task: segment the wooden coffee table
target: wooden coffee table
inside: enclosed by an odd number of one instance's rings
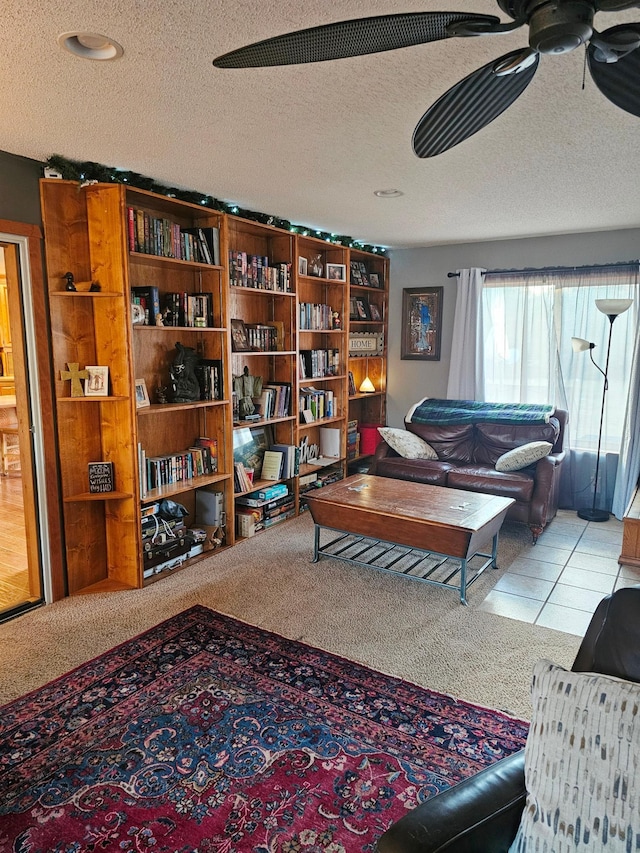
[[[487,567],[497,568],[498,533],[513,499],[368,475],[355,475],[305,495],[315,524],[314,562],[325,556],[359,565],[406,575],[418,580],[459,591],[461,604],[466,604],[466,590]],[[323,527],[341,534],[320,546],[320,532]],[[474,557],[487,559],[478,565],[469,565]],[[480,552],[491,543],[491,553]]]

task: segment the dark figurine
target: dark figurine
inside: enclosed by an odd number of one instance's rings
[[[169,396],[170,402],[178,403],[194,402],[200,400],[200,387],[195,370],[199,357],[193,348],[184,346],[178,342],[174,345],[178,350],[170,369],[170,383]]]
[[[89,289],[91,293],[92,292],[100,292],[101,290],[101,285],[96,281],[92,281]]]
[[[167,386],[158,386],[156,390],[156,400],[158,404],[166,404],[168,400],[167,395]]]
[[[74,276],[72,272],[68,272],[62,277],[67,280],[66,289],[68,291],[76,291],[76,287],[74,283]]]

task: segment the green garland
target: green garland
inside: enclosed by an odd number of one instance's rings
[[[239,216],[252,221],[273,226],[305,236],[313,236],[329,242],[371,253],[386,254],[386,248],[362,243],[344,235],[337,235],[294,224],[278,217],[241,208],[205,194],[158,184],[152,179],[134,172],[124,171],[89,161],[83,162],[73,161],[58,155],[53,155],[46,162],[47,167],[61,174],[64,179],[82,182],[87,181],[96,181],[102,183],[122,183],[169,197],[196,204],[218,211]]]

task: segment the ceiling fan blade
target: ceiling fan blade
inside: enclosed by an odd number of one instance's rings
[[[597,11],[609,12],[620,11],[632,8],[637,8],[640,4],[637,0],[596,0],[596,7]]]
[[[437,155],[460,143],[486,126],[512,104],[522,93],[534,77],[539,61],[539,55],[526,49],[512,52],[480,68],[452,87],[429,108],[415,128],[412,141],[414,151],[418,157],[425,158]],[[519,56],[528,57],[526,66],[516,73],[497,74],[496,70],[516,64]]]
[[[600,92],[617,107],[640,118],[640,46],[618,57],[616,61],[599,61],[603,54],[596,43],[591,42],[587,52],[589,69],[593,80]],[[640,24],[629,24],[611,28],[598,36],[599,40],[612,43],[624,42],[625,32],[630,40],[640,37]]]
[[[317,62],[374,53],[441,40],[453,36],[448,30],[449,25],[460,22],[470,22],[479,27],[479,32],[499,26],[501,20],[494,16],[468,14],[459,12],[424,12],[387,15],[336,22],[274,37],[235,50],[214,59],[213,65],[219,68],[242,68],[284,65]]]

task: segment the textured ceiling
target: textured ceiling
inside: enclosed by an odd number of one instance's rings
[[[220,70],[212,67],[212,58],[247,43],[292,30],[343,19],[399,12],[453,10],[503,16],[494,0],[403,0],[253,0],[127,0],[32,0],[5,0],[0,12],[1,150],[43,160],[54,154],[139,172],[161,183],[194,190],[296,222],[386,246],[417,246],[640,226],[640,120],[612,106],[588,78],[582,90],[584,51],[542,59],[534,81],[513,106],[477,135],[438,157],[420,161],[411,150],[411,132],[427,107],[450,86],[485,63],[527,43],[526,28],[504,36],[458,39],[327,63],[266,69]],[[114,62],[85,61],[68,54],[57,45],[58,34],[82,30],[106,34],[124,46],[124,57]],[[637,10],[596,16],[598,29],[640,18]],[[375,199],[374,189],[402,189],[401,199]]]

